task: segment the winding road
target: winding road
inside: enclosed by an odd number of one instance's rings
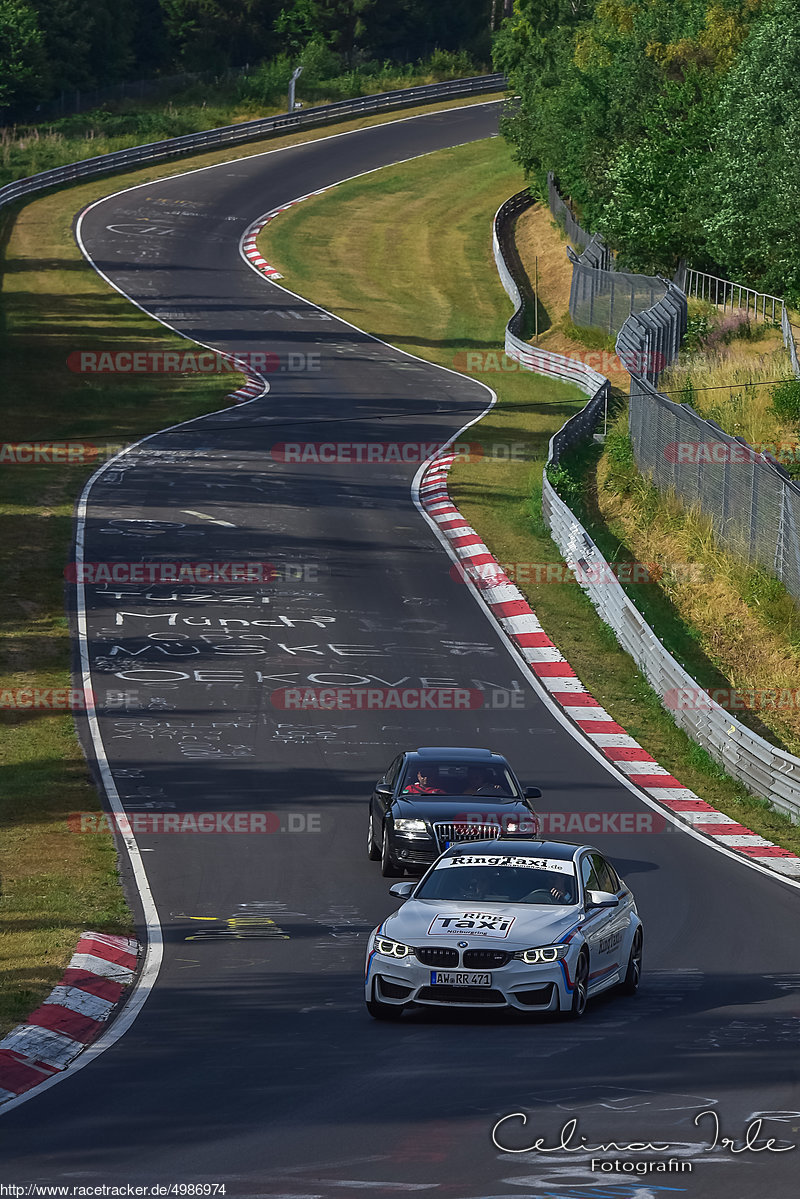
[[[593,836],[633,888],[646,929],[644,983],[636,999],[600,998],[579,1024],[421,1012],[394,1026],[373,1023],[362,1005],[365,935],[392,907],[385,880],[366,854],[366,797],[399,748],[433,743],[486,745],[508,755],[524,783],[541,786],[545,811],[619,813],[649,810],[545,705],[469,590],[451,577],[449,559],[413,500],[414,464],[286,462],[273,447],[285,443],[442,442],[485,411],[490,394],[478,383],[406,356],[259,277],[239,255],[242,233],[259,214],[347,176],[497,133],[498,106],[488,103],[388,123],[120,191],[84,213],[79,232],[87,255],[117,288],[187,336],[231,354],[274,352],[284,367],[319,354],[319,370],[273,370],[265,397],[159,433],[97,475],[87,495],[85,561],[270,562],[273,580],[252,586],[86,585],[86,639],[99,709],[98,740],[84,730],[87,753],[103,755],[128,813],[272,813],[270,833],[172,834],[152,828],[136,835],[164,940],[164,961],[152,992],[127,1033],[89,1065],[0,1118],[3,1181],[77,1185],[224,1182],[228,1195],[296,1199],[423,1194],[458,1199],[690,1196],[711,1199],[796,1195],[800,1152],[710,1150],[714,1110],[724,1135],[738,1138],[757,1113],[774,1113],[763,1130],[783,1145],[800,1143],[798,891],[668,826],[663,832]],[[284,708],[286,688],[451,686],[483,693],[482,707],[436,711],[297,711]],[[500,1153],[490,1134],[500,1117],[518,1111],[529,1117],[503,1126],[507,1146],[557,1145],[565,1122],[578,1119],[574,1141],[670,1144],[670,1153],[625,1151]],[[651,1161],[671,1156],[694,1167],[666,1174],[592,1171],[590,1159]]]

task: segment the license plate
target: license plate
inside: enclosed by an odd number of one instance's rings
[[[490,972],[431,971],[431,985],[464,986],[492,986],[492,977]]]

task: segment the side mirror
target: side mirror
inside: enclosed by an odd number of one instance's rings
[[[389,890],[389,894],[400,899],[404,900],[410,897],[417,884],[413,881],[404,881],[393,884]]]
[[[606,908],[610,909],[619,906],[619,900],[616,895],[602,891],[586,891],[586,908],[598,909],[602,909]]]
[[[377,794],[384,799],[391,799],[393,792],[392,787],[382,782],[377,784],[375,789]]]
[[[542,792],[538,787],[527,787],[524,791],[524,797],[527,799],[536,799],[541,798]]]

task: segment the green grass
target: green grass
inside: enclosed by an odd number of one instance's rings
[[[496,139],[439,153],[347,183],[281,216],[261,237],[262,250],[285,274],[288,286],[372,333],[426,359],[452,368],[468,350],[499,351],[510,306],[501,288],[491,256],[490,220],[498,205],[524,183],[504,144]],[[460,509],[503,564],[562,562],[541,516],[541,478],[548,438],[586,399],[574,387],[516,371],[481,375],[498,393],[499,403],[467,436],[484,444],[485,454],[478,462],[456,463],[451,473],[451,492]],[[576,584],[520,584],[548,633],[601,704],[668,769],[711,804],[779,844],[800,853],[800,830],[730,778],[675,725],[655,694]],[[519,443],[522,457],[500,458],[498,446]]]

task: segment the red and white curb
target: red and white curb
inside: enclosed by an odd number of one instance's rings
[[[232,369],[244,374],[248,381],[239,388],[228,394],[225,398],[236,403],[247,403],[268,393],[269,387],[265,379],[256,372],[251,370],[248,365],[230,355],[223,355],[226,361],[230,362]]]
[[[435,459],[423,475],[419,491],[421,503],[463,565],[464,576],[472,582],[499,625],[520,652],[533,675],[565,713],[602,754],[639,789],[671,812],[674,817],[728,849],[787,877],[800,880],[800,857],[774,844],[710,806],[665,769],[625,731],[584,687],[577,675],[545,632],[525,597],[509,579],[475,530],[469,525],[450,498],[446,480],[456,454],[446,453]]]
[[[276,208],[261,216],[247,228],[242,238],[241,247],[244,256],[252,266],[267,277],[274,280],[283,278],[282,274],[272,265],[265,260],[258,247],[257,242],[258,237],[262,231],[275,217],[302,202],[315,196],[322,194],[329,189],[326,187],[299,197],[282,206]]]
[[[0,1041],[0,1104],[17,1098],[66,1069],[85,1048],[100,1035],[135,975],[140,944],[132,938],[87,932],[81,938],[59,985],[55,987],[43,1004]]]

